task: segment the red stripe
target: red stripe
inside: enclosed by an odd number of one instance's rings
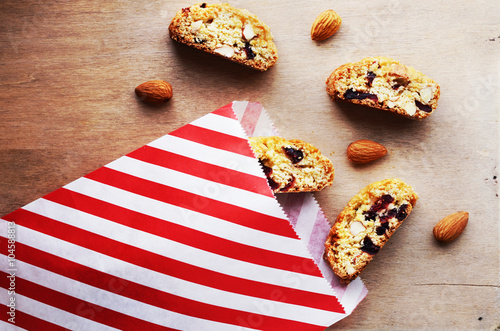
[[[65,328],[52,323],[41,319],[23,312],[18,309],[15,310],[14,315],[14,323],[7,320],[12,317],[8,314],[10,308],[2,304],[2,309],[0,309],[1,319],[6,322],[11,324],[16,327],[22,328],[28,330],[36,330],[42,331],[46,330],[55,331],[60,331],[69,330]]]
[[[202,178],[215,182],[249,191],[271,197],[274,197],[269,187],[265,178],[252,175],[207,163],[177,154],[152,147],[146,145],[127,155],[129,157],[153,164],[170,169]]]
[[[106,167],[102,167],[84,177],[143,196],[211,216],[261,231],[292,238],[298,238],[298,237],[286,219],[277,218],[233,205],[191,193],[178,189],[123,173]]]
[[[334,296],[320,294],[268,284],[227,275],[185,263],[95,234],[22,209],[20,209],[8,215],[4,219],[48,235],[109,256],[136,265],[174,277],[202,285],[230,292],[305,306],[336,312],[344,312]],[[292,284],[300,281],[299,276],[290,275],[290,280]],[[315,266],[295,266],[303,271],[309,271],[308,267],[316,269]],[[276,292],[280,294],[280,298],[275,297]]]
[[[171,240],[206,251],[231,258],[247,262],[284,270],[299,269],[300,266],[308,266],[307,270],[312,269],[312,260],[304,258],[258,248],[236,242],[212,235],[174,223],[140,213],[95,199],[63,188],[55,191],[44,197],[46,199],[126,226]]]
[[[230,103],[212,112],[214,114],[219,115],[237,120],[237,118],[232,108],[232,103]]]
[[[250,313],[233,309],[219,307],[184,298],[124,279],[110,275],[74,262],[66,260],[51,254],[43,252],[34,248],[20,244],[18,250],[23,253],[18,257],[25,262],[25,258],[33,261],[33,264],[43,269],[48,270],[66,277],[119,295],[171,311],[190,316],[220,322],[232,324],[237,324],[236,319],[248,320]],[[283,319],[263,316],[267,320],[276,319],[276,324]],[[275,291],[273,295],[278,296],[278,292]]]
[[[131,330],[174,330],[115,311],[68,295],[40,285],[16,276],[16,286],[18,293],[32,299],[60,309],[81,317],[115,328]],[[0,270],[0,277],[5,278],[8,274]]]
[[[254,158],[254,156],[247,139],[229,135],[216,131],[204,128],[189,124],[188,124],[168,134],[174,136],[181,138],[219,149]]]

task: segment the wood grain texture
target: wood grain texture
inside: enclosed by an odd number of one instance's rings
[[[174,43],[168,37],[168,25],[176,11],[191,4],[185,1],[2,0],[0,9],[0,215],[4,215],[61,186],[233,100],[260,101],[284,137],[303,139],[319,147],[334,163],[336,176],[333,186],[315,195],[332,222],[350,198],[369,183],[389,177],[399,177],[415,187],[421,198],[411,216],[360,276],[370,291],[368,296],[349,317],[332,326],[331,330],[402,329],[500,329],[499,205],[498,190],[500,87],[500,13],[493,2],[481,0],[453,2],[376,0],[372,1],[295,1],[231,1],[232,5],[250,10],[271,27],[280,56],[277,65],[264,74]],[[440,83],[442,94],[437,111],[425,121],[416,122],[364,107],[331,101],[325,91],[325,82],[330,73],[341,64],[374,55],[390,56],[423,72]],[[469,211],[471,219],[465,231],[457,240],[446,245],[438,244],[432,236],[432,228],[442,217],[459,210]],[[370,139],[383,144],[389,151],[385,157],[369,165],[357,166],[349,163],[345,154],[348,144],[359,139]],[[137,99],[133,91],[137,85],[152,79],[166,80],[173,85],[174,98],[163,106],[149,106]],[[310,27],[318,14],[332,8],[342,17],[342,26],[334,36],[320,43],[310,40]]]

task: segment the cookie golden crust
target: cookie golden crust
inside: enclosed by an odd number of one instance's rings
[[[397,61],[387,57],[367,57],[358,62],[347,63],[334,70],[327,80],[327,91],[333,100],[340,100],[363,105],[395,113],[413,119],[420,120],[426,118],[436,110],[440,93],[440,86],[433,80],[411,67],[404,65]]]
[[[238,63],[263,71],[274,65],[278,59],[277,50],[269,27],[245,9],[234,8],[228,4],[213,4],[199,3],[188,7],[184,8],[177,13],[170,24],[169,29],[170,37],[176,41],[206,52],[217,55]]]
[[[261,163],[271,188],[276,193],[303,192],[319,191],[328,186],[332,185],[334,177],[334,168],[330,160],[321,154],[320,150],[312,145],[297,139],[288,140],[277,136],[269,137],[253,137],[249,138],[250,144],[256,156]]]
[[[392,178],[373,183],[364,188],[355,196],[349,202],[337,218],[330,231],[325,244],[324,258],[342,282],[348,283],[356,278],[412,211],[418,199],[417,195],[411,186],[398,179]]]

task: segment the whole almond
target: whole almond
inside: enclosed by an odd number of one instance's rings
[[[464,211],[460,211],[449,215],[445,217],[435,225],[433,229],[433,233],[435,238],[440,241],[447,242],[451,241],[457,238],[464,230],[468,222],[469,217],[469,213]]]
[[[314,22],[311,29],[311,39],[317,41],[321,41],[326,39],[333,35],[340,27],[342,21],[340,17],[335,11],[331,10],[326,10],[319,15]]]
[[[173,95],[172,86],[168,82],[161,80],[152,80],[141,84],[135,88],[135,92],[138,97],[142,100],[146,102],[153,103],[163,103],[171,99]]]
[[[362,164],[371,162],[376,160],[382,157],[387,154],[387,149],[382,145],[376,142],[369,140],[362,139],[351,143],[347,148],[347,156],[350,161],[354,163]]]

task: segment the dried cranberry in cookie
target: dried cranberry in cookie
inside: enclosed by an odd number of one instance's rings
[[[369,93],[362,92],[356,91],[352,89],[348,89],[344,94],[344,98],[347,100],[353,100],[353,99],[357,100],[361,100],[368,99],[373,101],[378,102],[378,98],[377,95]]]
[[[278,193],[319,191],[333,183],[334,173],[334,168],[330,160],[321,154],[320,150],[310,144],[297,139],[289,140],[276,136],[268,137],[250,137],[249,141],[256,156],[259,160],[273,192]]]
[[[332,72],[327,81],[327,91],[333,100],[341,100],[388,111],[413,119],[421,120],[429,116],[437,107],[438,100],[440,96],[440,87],[436,82],[413,68],[402,64],[395,60],[385,57],[367,57],[358,62],[344,64]]]
[[[287,147],[283,147],[283,149],[288,158],[290,159],[293,164],[295,164],[299,162],[303,159],[304,155],[302,151],[300,149],[296,149],[290,146],[285,146]]]
[[[368,86],[371,86],[375,77],[376,77],[376,74],[374,72],[370,71],[368,71],[367,74],[367,82]]]
[[[337,218],[330,231],[325,244],[324,258],[342,282],[349,282],[354,280],[385,244],[395,231],[410,214],[418,199],[417,195],[411,186],[398,179],[393,178],[373,183],[364,188],[354,197],[350,201]]]

